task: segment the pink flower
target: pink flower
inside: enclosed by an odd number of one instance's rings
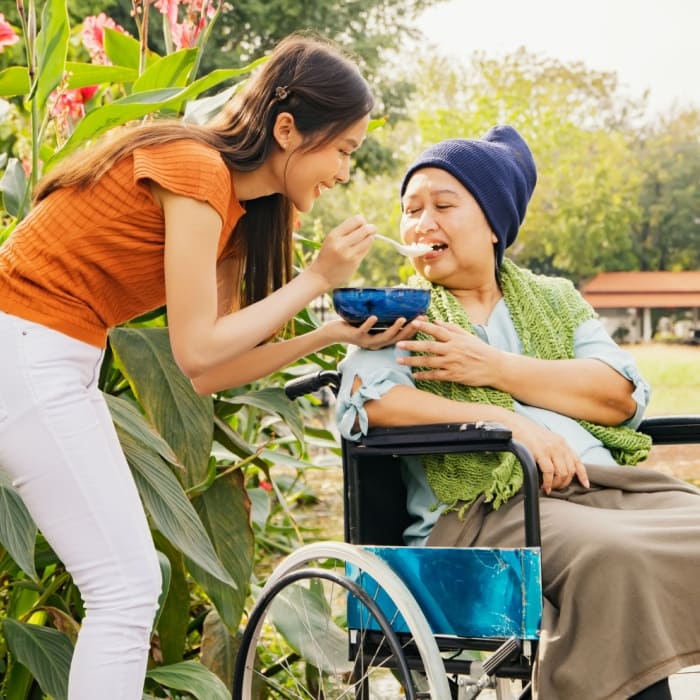
[[[4,14],[0,13],[0,52],[2,52],[5,46],[9,46],[18,42],[20,38],[14,31],[12,27],[5,19]]]
[[[78,89],[83,103],[85,103],[92,99],[98,90],[97,84],[92,86],[88,86]]]
[[[190,48],[194,47],[198,37],[206,25],[208,20],[212,18],[217,10],[211,0],[155,0],[154,5],[167,19],[173,44],[176,49]],[[180,8],[183,8],[184,19],[179,23]]]
[[[267,492],[271,492],[273,488],[271,483],[268,481],[260,478],[259,483],[259,487],[262,489]]]
[[[198,14],[210,18],[214,15],[216,10],[214,4],[211,0],[189,0],[190,14]]]
[[[196,26],[191,23],[186,21],[181,24],[174,23],[171,27],[171,33],[174,46],[178,49],[189,48],[193,47],[199,34],[206,24],[206,21],[203,17]]]
[[[91,60],[95,63],[107,65],[111,63],[106,56],[104,49],[104,28],[106,27],[127,34],[123,27],[117,24],[109,17],[105,13],[101,13],[97,16],[92,16],[86,17],[83,23],[82,36],[82,40],[83,44],[91,56]]]
[[[84,104],[95,95],[99,86],[89,86],[77,89],[68,89],[62,86],[52,92],[49,99],[50,115],[55,121],[58,131],[66,136],[70,135],[76,124],[85,114]]]
[[[63,89],[59,89],[51,94],[50,101],[50,111],[52,116],[59,118],[68,117],[74,120],[79,119],[84,115],[83,100],[79,90]]]
[[[168,20],[171,27],[177,23],[180,0],[156,0],[154,6],[164,15],[168,17]]]

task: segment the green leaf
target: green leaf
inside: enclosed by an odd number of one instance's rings
[[[247,492],[251,502],[251,522],[263,532],[271,511],[271,498],[269,493],[265,490],[259,487],[248,487]]]
[[[221,400],[221,404],[250,405],[259,408],[267,412],[279,415],[288,425],[299,442],[304,442],[304,427],[299,406],[289,399],[282,388],[271,387],[255,391],[249,392]]]
[[[117,328],[110,332],[110,342],[115,353],[116,364],[120,367],[147,414],[160,434],[172,448],[187,469],[181,479],[187,489],[206,480],[208,460],[211,451],[213,432],[213,399],[208,396],[200,396],[194,390],[190,382],[179,369],[172,355],[167,328]]]
[[[139,442],[153,450],[167,461],[180,469],[184,468],[170,446],[144,417],[132,403],[122,398],[107,394],[103,394],[111,413],[112,419],[119,429],[131,435]]]
[[[35,685],[35,681],[29,670],[19,662],[14,663],[10,660],[2,681],[3,700],[6,698],[15,698],[23,700],[30,697],[31,688]]]
[[[97,136],[114,127],[163,109],[179,110],[186,100],[193,99],[203,92],[225,81],[241,75],[256,66],[262,60],[258,60],[241,69],[215,70],[184,88],[174,88],[167,90],[149,91],[138,93],[91,111],[78,123],[74,131],[63,147],[55,155],[50,164],[64,157],[88,140]]]
[[[243,477],[239,470],[218,478],[212,487],[194,500],[194,505],[222,563],[237,585],[237,590],[232,590],[210,575],[194,562],[188,560],[188,567],[193,577],[202,587],[211,599],[224,622],[233,633],[237,630],[245,602],[246,589],[252,572],[254,555],[254,537],[249,521],[250,504],[243,485]]]
[[[28,68],[24,66],[13,66],[1,71],[0,72],[0,97],[9,97],[28,94],[30,90],[30,84]]]
[[[117,431],[123,450],[130,465],[143,502],[157,529],[171,542],[190,558],[212,575],[231,586],[236,585],[219,561],[209,538],[194,508],[171,471],[160,457],[150,449],[117,427]]]
[[[104,27],[104,46],[105,54],[113,64],[133,69],[137,71],[139,67],[140,47],[139,41],[132,37],[124,33],[111,28]]]
[[[267,466],[265,462],[258,457],[252,457],[257,451],[255,446],[249,443],[224,420],[217,416],[214,420],[215,435],[215,439],[218,444],[214,446],[213,453],[228,451],[230,453],[222,456],[223,459],[229,459],[231,454],[246,460],[251,459],[251,463],[263,469]],[[219,445],[224,449],[218,448]]]
[[[0,540],[18,566],[33,579],[38,580],[34,562],[34,554],[37,529],[33,520],[21,499],[13,487],[6,473],[0,470]]]
[[[326,601],[320,588],[293,585],[285,587],[274,599],[270,608],[270,618],[273,624],[292,647],[317,668],[331,672],[346,668],[349,673],[352,669],[352,663],[348,661],[347,650],[347,632],[330,620]],[[318,639],[323,639],[323,645],[318,644]]]
[[[387,121],[387,117],[380,117],[382,118],[377,118],[369,120],[368,129],[368,134],[386,125]]]
[[[300,459],[279,450],[273,450],[265,449],[260,451],[260,456],[275,466],[285,466],[303,470],[315,466],[310,462]]]
[[[213,609],[206,615],[203,626],[200,650],[200,662],[218,676],[230,688],[233,681],[233,672],[234,662],[240,646],[240,635],[236,636],[232,635],[222,621],[217,611]]]
[[[132,94],[161,88],[182,87],[186,85],[189,74],[196,60],[198,49],[184,49],[161,58],[151,64],[138,80],[133,84]]]
[[[158,626],[161,615],[169,592],[172,572],[170,561],[164,553],[159,551],[157,552],[161,573],[162,583],[162,587],[158,602],[158,606],[156,615],[154,619],[153,629],[155,630]]]
[[[160,533],[156,531],[153,534],[157,549],[168,557],[171,573],[168,594],[161,612],[157,627],[160,640],[160,647],[163,658],[163,663],[168,664],[180,661],[184,653],[189,622],[190,602],[190,593],[183,555]]]
[[[66,0],[47,0],[42,13],[42,28],[37,37],[37,51],[38,59],[36,93],[35,98],[40,112],[45,108],[49,95],[60,83],[63,77],[69,39],[70,34]]]
[[[94,85],[120,83],[127,83],[135,81],[138,77],[138,73],[137,69],[124,66],[91,64],[79,62],[66,62],[66,70],[68,75],[67,82],[67,86],[71,89],[75,89]]]
[[[4,208],[11,216],[22,219],[28,212],[28,205],[26,196],[27,192],[28,182],[25,171],[17,158],[10,158],[0,183],[0,191]]]
[[[67,700],[68,677],[73,650],[73,646],[66,635],[53,629],[23,623],[6,617],[3,623],[3,631],[9,650],[16,659],[30,670],[44,692],[55,700]]]
[[[184,661],[172,665],[155,668],[148,671],[147,677],[164,686],[189,693],[199,700],[230,700],[230,691],[216,675],[200,663],[193,661]]]
[[[186,122],[197,124],[204,124],[216,115],[223,107],[226,103],[240,88],[245,81],[241,82],[219,92],[212,96],[190,101],[186,103],[183,118]]]

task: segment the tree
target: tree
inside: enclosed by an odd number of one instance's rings
[[[700,180],[700,110],[690,110],[661,118],[641,135],[635,146],[637,166],[643,180],[640,196],[641,214],[639,221],[631,229],[632,244],[635,255],[635,270],[679,270],[698,269],[700,265],[700,193],[697,184]]]

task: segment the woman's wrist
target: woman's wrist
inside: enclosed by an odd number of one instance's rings
[[[332,285],[326,276],[322,272],[318,270],[318,266],[314,260],[300,273],[299,277],[304,279],[307,284],[313,289],[316,297],[327,292],[331,289]]]
[[[339,343],[350,343],[351,341],[348,336],[345,324],[341,321],[337,319],[327,321],[313,332],[319,334],[318,338],[323,347]]]

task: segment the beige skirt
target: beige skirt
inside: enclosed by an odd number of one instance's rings
[[[700,489],[654,470],[631,467],[587,466],[591,488],[585,489],[576,482],[566,489],[540,498],[544,605],[541,635],[534,671],[533,689],[536,700],[623,700],[685,667],[700,663]],[[523,500],[520,494],[496,511],[479,499],[461,521],[454,512],[440,518],[428,541],[429,546],[517,547],[523,545]]]

